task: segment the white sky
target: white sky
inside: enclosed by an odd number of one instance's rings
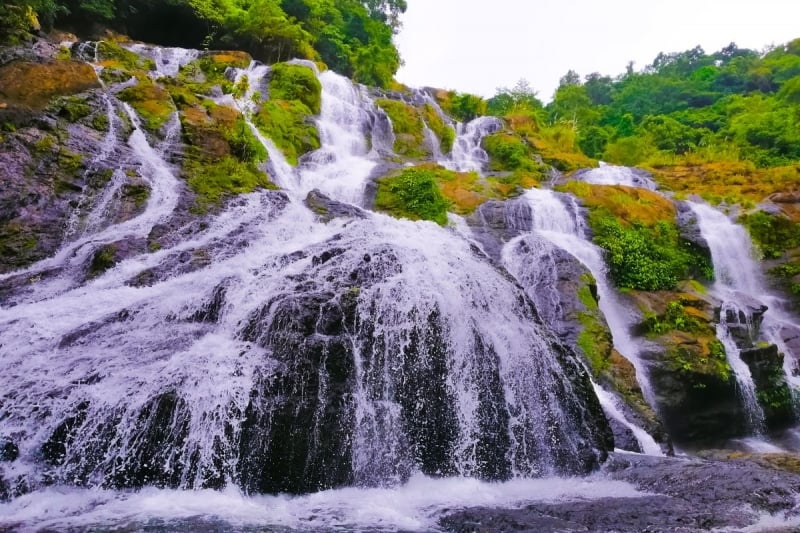
[[[431,86],[492,97],[498,87],[513,87],[520,78],[526,78],[544,102],[550,100],[560,78],[571,68],[583,77],[592,72],[615,76],[623,72],[628,62],[634,60],[636,71],[651,63],[659,52],[679,52],[701,45],[707,53],[715,52],[733,41],[741,47],[761,50],[768,44],[782,44],[800,36],[800,0],[602,0],[408,0],[408,9],[402,18],[403,28],[395,40],[405,64],[398,72],[396,79],[412,87]]]

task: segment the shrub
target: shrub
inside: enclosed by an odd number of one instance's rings
[[[774,259],[782,256],[784,251],[800,246],[800,225],[784,217],[769,214],[759,210],[740,217],[739,221],[745,226],[753,240],[766,258]]]
[[[272,66],[269,88],[270,99],[294,100],[304,103],[314,116],[320,113],[321,105],[321,84],[312,69],[306,66],[283,63],[279,63]]]
[[[421,168],[407,168],[396,176],[385,178],[379,181],[375,204],[375,208],[398,217],[403,217],[415,220],[420,219],[433,221],[441,225],[446,224],[448,203],[439,188],[432,170]]]

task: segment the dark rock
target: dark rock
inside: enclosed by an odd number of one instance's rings
[[[735,380],[732,375],[726,375],[696,371],[692,365],[676,366],[678,358],[666,357],[663,348],[655,350],[646,350],[640,355],[648,361],[649,377],[659,411],[672,439],[677,443],[687,445],[718,445],[726,439],[744,435],[747,430],[745,422],[746,416],[737,392]],[[692,357],[687,351],[687,358]]]
[[[16,444],[10,439],[2,438],[0,441],[0,462],[6,461],[11,462],[15,461],[19,455],[19,450]]]
[[[750,369],[758,396],[759,402],[764,411],[766,424],[769,429],[777,429],[786,427],[795,422],[795,417],[792,392],[785,379],[783,365],[784,354],[780,353],[776,345],[763,346],[741,351],[740,356]]]
[[[759,337],[761,324],[764,316],[768,309],[766,305],[752,297],[741,293],[735,293],[736,300],[732,302],[726,302],[720,307],[714,310],[716,322],[724,323],[739,348],[743,350],[754,346]]]
[[[324,222],[328,222],[336,218],[365,218],[366,216],[362,210],[352,205],[332,200],[315,188],[307,196],[305,200],[306,206],[318,215],[319,219]]]
[[[609,418],[609,424],[614,436],[614,448],[636,453],[643,453],[643,451],[640,444],[631,430],[626,426],[612,418]]]
[[[593,531],[635,532],[698,532],[712,529],[739,530],[755,524],[760,518],[759,513],[767,513],[779,517],[797,512],[796,498],[800,487],[800,476],[763,467],[747,461],[712,461],[662,458],[614,453],[605,468],[610,478],[631,483],[637,489],[644,492],[641,496],[622,498],[612,496],[553,503],[529,503],[513,509],[472,508],[454,512],[440,519],[440,526],[447,531],[464,532],[520,531],[539,532],[570,532]]]

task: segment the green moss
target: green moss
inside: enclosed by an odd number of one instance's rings
[[[375,209],[399,217],[408,218],[414,220],[430,220],[442,225],[447,224],[447,211],[449,203],[443,195],[436,182],[434,172],[428,169],[420,168],[407,168],[396,175],[379,180],[375,204]]]
[[[257,168],[255,164],[243,162],[233,157],[227,156],[216,162],[206,162],[188,161],[184,168],[190,186],[197,196],[195,211],[203,212],[211,205],[217,204],[227,195],[249,193],[260,187],[265,188],[275,188],[266,174]]]
[[[298,101],[276,100],[270,100],[263,103],[253,121],[262,133],[273,141],[283,152],[286,158],[291,164],[296,165],[299,156],[319,148],[320,146],[319,134],[316,126],[310,118],[311,112],[306,105]]]
[[[273,64],[270,72],[269,93],[270,99],[296,101],[303,103],[314,115],[319,115],[321,108],[321,84],[312,69],[306,66],[283,63]]]
[[[139,70],[153,70],[154,66],[151,60],[142,58],[135,53],[125,49],[116,43],[108,41],[101,41],[97,43],[97,55],[102,65],[106,67],[110,67],[122,70],[132,71]]]
[[[105,113],[99,112],[93,116],[90,124],[95,130],[103,132],[108,132],[110,127],[108,116]]]
[[[429,154],[424,145],[424,125],[420,112],[412,106],[400,101],[385,99],[379,99],[375,103],[385,111],[391,121],[395,138],[394,151],[400,155],[411,157],[423,157]]]
[[[34,251],[38,243],[38,240],[34,232],[20,224],[12,221],[4,226],[0,224],[0,256],[3,264],[11,264],[16,266],[24,264],[29,255]]]
[[[58,115],[73,123],[91,114],[91,109],[85,99],[78,97],[66,97],[59,100],[56,104]]]
[[[694,278],[713,279],[713,266],[707,252],[681,237],[676,223],[674,205],[668,200],[651,191],[618,186],[599,186],[573,181],[558,189],[579,196],[589,209],[589,223],[594,233],[594,242],[605,249],[612,279],[618,287],[651,291],[674,289],[680,280]]]
[[[444,121],[435,108],[431,104],[426,104],[422,110],[425,122],[438,138],[440,142],[441,150],[443,154],[449,154],[452,150],[453,144],[456,137],[456,133],[454,129]]]
[[[753,240],[765,257],[771,259],[780,258],[786,250],[793,248],[800,247],[800,224],[782,216],[772,215],[762,211],[756,211],[740,217],[739,222],[745,226]]]
[[[152,82],[147,78],[140,78],[138,83],[119,92],[117,97],[131,105],[142,119],[144,126],[151,131],[157,131],[165,124],[176,110],[168,91]]]
[[[222,128],[223,134],[230,147],[231,153],[241,161],[258,163],[266,161],[268,156],[266,149],[256,137],[244,119],[240,117],[235,122],[233,126]]]
[[[133,202],[136,207],[139,208],[143,207],[149,198],[150,194],[150,190],[145,184],[125,184],[122,190],[123,197]]]
[[[96,277],[114,266],[117,261],[116,255],[117,251],[116,247],[112,245],[104,245],[97,249],[93,255],[92,260],[89,266],[89,277],[91,278]]]
[[[58,155],[58,165],[60,169],[70,175],[73,175],[84,168],[83,155],[76,153],[70,151],[64,147],[60,147]]]
[[[532,149],[523,139],[516,135],[512,135],[507,133],[497,133],[484,138],[482,146],[486,151],[490,158],[491,166],[493,170],[501,171],[506,170],[522,170],[535,171],[539,169],[540,165],[532,159]]]

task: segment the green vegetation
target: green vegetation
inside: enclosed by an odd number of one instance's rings
[[[485,137],[482,146],[490,157],[491,165],[492,170],[500,171],[507,170],[518,170],[535,171],[539,170],[541,166],[533,160],[531,147],[519,136],[501,132]]]
[[[92,278],[96,277],[114,266],[117,261],[117,250],[114,245],[108,244],[110,245],[103,245],[94,252],[89,268],[89,277]]]
[[[384,110],[391,120],[395,136],[394,151],[401,155],[414,158],[423,157],[429,154],[424,145],[424,126],[422,116],[419,110],[409,104],[397,100],[379,99],[375,103]]]
[[[675,209],[670,201],[653,192],[619,186],[596,186],[572,181],[560,189],[580,197],[590,210],[589,223],[594,233],[594,242],[605,249],[612,279],[618,287],[651,291],[675,288],[679,281],[690,277],[713,278],[713,268],[709,258],[693,245],[680,237],[675,218]]]
[[[276,100],[270,100],[263,103],[257,114],[254,118],[254,122],[261,132],[273,141],[281,150],[289,163],[296,165],[299,156],[319,148],[320,146],[319,134],[316,126],[310,118],[311,112],[306,105],[298,101]]]
[[[774,215],[758,210],[740,217],[739,222],[746,227],[752,239],[766,258],[775,259],[781,257],[785,251],[794,248],[800,247],[800,224],[782,216]]]
[[[201,48],[245,50],[257,59],[269,63],[284,61],[296,57],[323,61],[331,68],[362,83],[387,87],[400,64],[400,58],[392,39],[399,26],[399,18],[406,8],[406,0],[171,0],[165,3],[149,0],[131,3],[127,0],[6,0],[0,7],[0,43],[16,42],[40,25],[49,28],[54,24],[74,28],[79,33],[90,34],[97,25],[128,34],[133,38],[150,42]],[[124,64],[125,58],[114,58]]]
[[[130,104],[141,118],[145,127],[152,131],[157,131],[165,124],[176,110],[168,91],[159,85],[155,84],[149,78],[141,77],[136,85],[124,89],[117,94],[118,98]]]
[[[197,195],[197,205],[194,211],[203,212],[209,205],[218,204],[226,194],[241,194],[251,192],[257,188],[274,188],[266,174],[253,163],[244,162],[234,157],[226,156],[216,161],[208,161],[200,163],[193,161],[188,161],[184,167],[189,185]]]
[[[375,206],[377,210],[383,211],[397,217],[408,218],[412,220],[430,220],[442,225],[447,224],[447,216],[448,202],[441,192],[439,188],[433,171],[423,168],[410,168],[402,170],[399,174],[379,180]]]
[[[423,117],[428,126],[434,133],[440,141],[441,150],[443,154],[451,153],[456,134],[454,129],[444,121],[435,108],[429,104],[425,104],[422,110]]]
[[[321,84],[314,73],[309,67],[284,63],[280,63],[272,66],[269,87],[269,93],[270,99],[299,101],[306,106],[312,115],[319,115],[321,107]]]

